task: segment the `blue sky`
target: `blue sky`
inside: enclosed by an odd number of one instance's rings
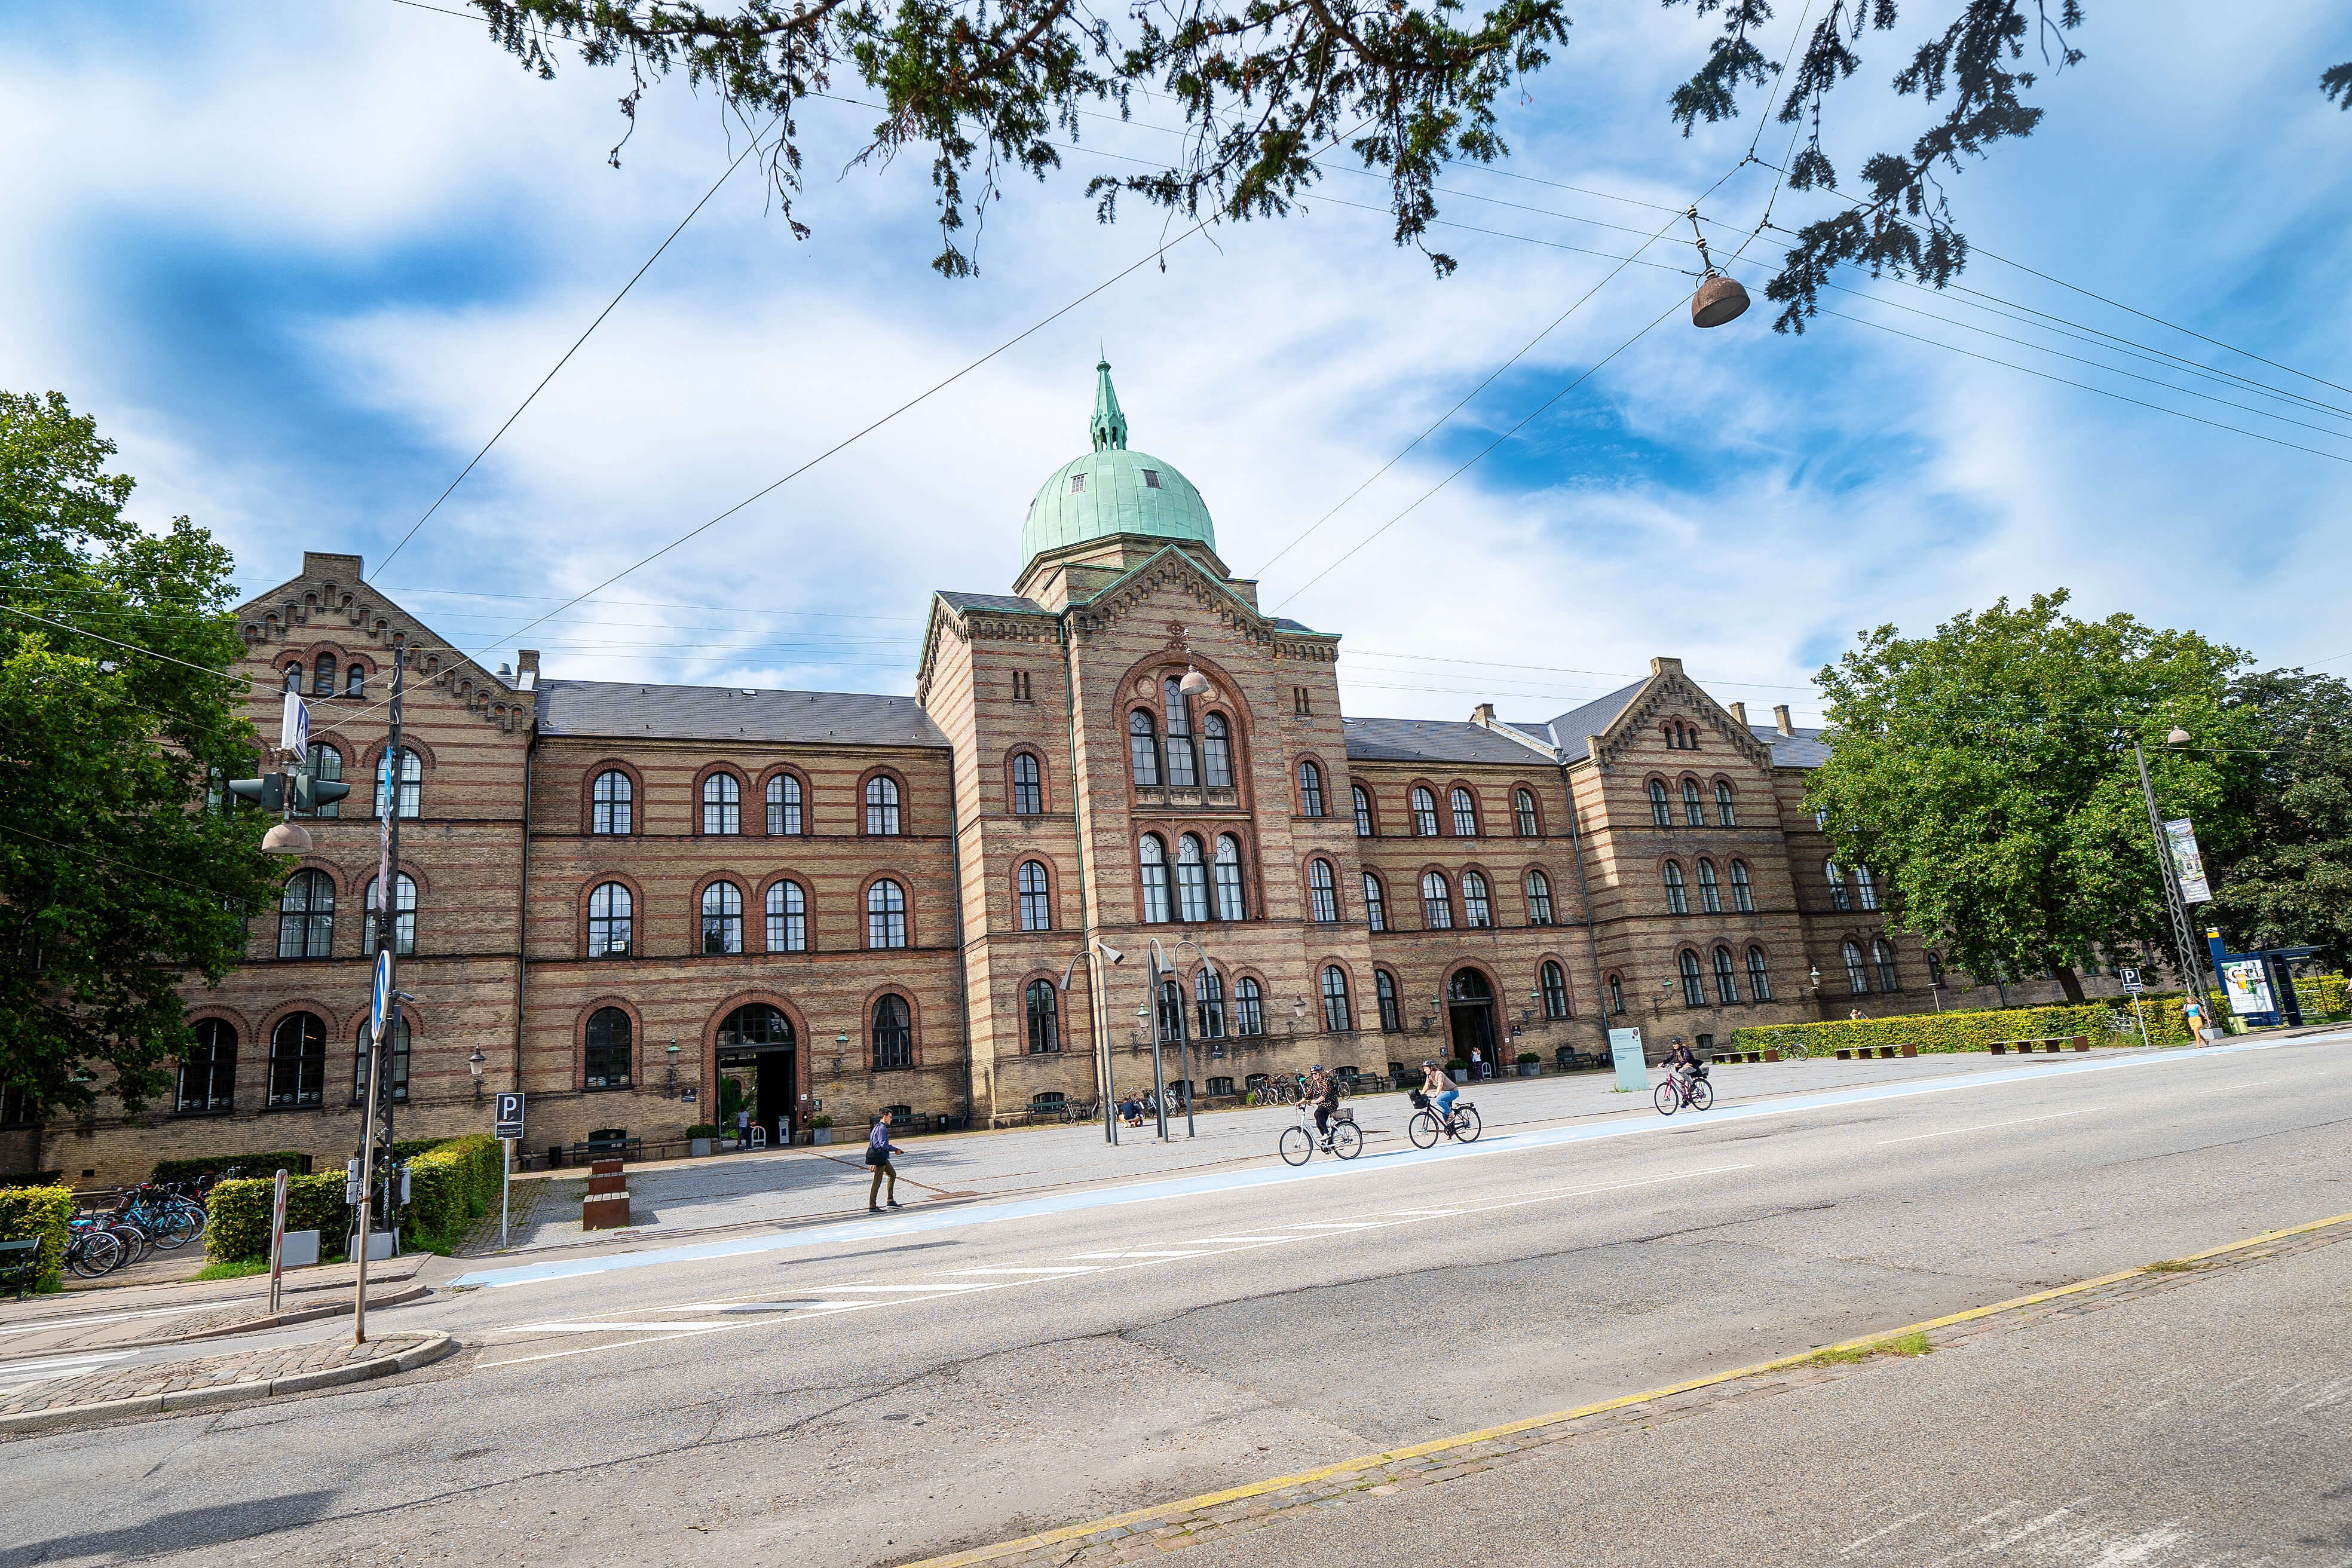
[[[2228,353],[2190,331],[2352,388],[2352,331],[2341,304],[2352,119],[2319,98],[2317,72],[2352,52],[2340,7],[2279,0],[2231,18],[2184,2],[2093,9],[2083,64],[2048,85],[2044,129],[1950,182],[1979,259],[1947,297],[1855,277],[1831,308],[1929,340],[1826,318],[1801,339],[1770,332],[1769,307],[1706,334],[1674,314],[1458,479],[1431,488],[1686,291],[1691,247],[1669,235],[1494,384],[1265,573],[1265,603],[1346,637],[1341,674],[1351,711],[1451,717],[1490,697],[1509,714],[1552,714],[1675,654],[1723,697],[1812,710],[1806,677],[1867,625],[1924,629],[1958,610],[2065,585],[2082,610],[2195,626],[2273,663],[2352,669],[2344,516],[2352,418],[2197,380],[2051,332],[2105,332],[2352,411],[2352,394]],[[541,83],[487,45],[477,24],[383,0],[12,11],[0,21],[0,124],[13,151],[0,254],[0,385],[63,392],[119,440],[146,518],[187,512],[230,543],[256,588],[291,574],[304,548],[385,555],[743,144],[714,102],[664,83],[614,171],[617,80],[580,68]],[[1679,135],[1663,103],[1707,37],[1687,9],[1639,5],[1580,14],[1568,47],[1507,110],[1511,161],[1448,174],[1439,242],[1462,262],[1448,281],[1387,241],[1378,182],[1336,171],[1297,216],[1194,237],[770,497],[521,640],[560,675],[908,691],[929,589],[1007,586],[1034,487],[1083,446],[1097,343],[1114,361],[1134,440],[1200,485],[1234,570],[1255,574],[1607,272],[1641,237],[1740,160],[1752,119]],[[939,280],[927,168],[846,169],[870,113],[819,102],[803,114],[810,240],[794,242],[747,168],[715,198],[485,461],[375,581],[461,646],[509,659],[522,623],[736,502],[1151,250],[1161,225],[1140,207],[1099,226],[1082,184],[1164,143],[1167,106],[1139,101],[1135,127],[1093,121],[1061,175],[992,204],[974,281]],[[1897,60],[1878,37],[1826,138],[1842,172],[1916,131],[1923,109],[1878,90]],[[2334,453],[2313,456],[1956,353],[1945,343]],[[1750,165],[1705,203],[1722,235],[1753,227],[1773,177]],[[2316,432],[2126,379],[2124,366],[2305,420]],[[1782,192],[1773,215],[1792,227],[1829,204]]]

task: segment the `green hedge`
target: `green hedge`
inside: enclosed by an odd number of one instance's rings
[[[0,1188],[34,1187],[61,1184],[63,1172],[56,1170],[46,1171],[0,1172]]]
[[[209,1194],[205,1254],[214,1262],[236,1262],[268,1257],[274,1178],[226,1180],[215,1185]],[[344,1202],[344,1175],[333,1173],[289,1177],[286,1227],[290,1231],[319,1229],[322,1256],[336,1254],[343,1248],[352,1223],[352,1206]]]
[[[1843,1047],[1915,1045],[1920,1053],[1982,1050],[1996,1041],[2083,1035],[2094,1045],[2138,1045],[2141,1037],[2137,1026],[2127,1036],[2109,1030],[2106,1018],[2125,1009],[2119,1002],[1906,1015],[1888,1017],[1746,1027],[1734,1032],[1729,1048],[1741,1051],[1777,1048],[1791,1038],[1802,1040],[1813,1055],[1828,1055]],[[2180,1012],[2179,996],[2147,995],[2135,1005],[2151,1044],[2186,1043],[2190,1039]]]
[[[279,1151],[256,1153],[162,1160],[155,1164],[150,1179],[158,1183],[192,1181],[236,1168],[247,1173],[260,1172],[266,1181],[281,1166],[293,1174],[308,1175],[311,1170],[311,1155],[295,1151]]]
[[[473,1221],[487,1214],[499,1194],[503,1171],[502,1147],[495,1137],[477,1133],[441,1142],[409,1159],[410,1203],[402,1218],[403,1238],[445,1254],[454,1250]]]
[[[2298,1004],[2307,1021],[2331,1020],[2343,1016],[2347,1010],[2347,977],[2341,973],[2297,977],[2295,984]]]
[[[57,1287],[63,1268],[65,1249],[70,1238],[69,1221],[79,1206],[69,1190],[54,1185],[0,1189],[0,1240],[19,1240],[37,1237],[41,1243],[36,1259],[37,1279],[42,1289]]]

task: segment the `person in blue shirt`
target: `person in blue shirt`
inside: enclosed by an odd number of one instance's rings
[[[868,1147],[865,1157],[873,1173],[869,1192],[869,1212],[882,1212],[884,1205],[875,1200],[883,1194],[885,1177],[888,1182],[887,1207],[894,1209],[902,1206],[895,1197],[896,1173],[891,1161],[893,1154],[905,1152],[890,1143],[887,1116],[877,1113],[871,1123]]]

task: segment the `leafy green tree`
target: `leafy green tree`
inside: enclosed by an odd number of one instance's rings
[[[2284,669],[2243,675],[2233,683],[2227,700],[2229,710],[2257,726],[2268,752],[2240,761],[2233,805],[2245,825],[2231,858],[2217,862],[2215,913],[2232,947],[2312,945],[2321,949],[2323,960],[2338,968],[2352,962],[2352,686],[2335,677]]]
[[[104,469],[116,448],[59,396],[0,393],[0,1082],[49,1110],[90,1110],[102,1085],[133,1112],[164,1089],[163,1063],[190,1039],[178,985],[186,973],[217,984],[240,956],[247,910],[272,895],[283,868],[258,849],[259,816],[207,809],[207,782],[252,773],[256,737],[236,709],[247,683],[224,672],[243,648],[230,617],[229,553],[184,517],[152,533],[123,516],[134,481]]]
[[[2098,950],[2153,945],[2179,961],[2131,745],[2142,742],[2164,815],[2195,818],[2203,848],[2226,858],[2243,838],[2236,749],[2260,744],[2261,727],[2250,709],[2230,700],[2230,681],[2247,656],[2190,632],[2153,629],[2123,614],[2087,623],[2066,615],[2064,590],[1956,616],[1926,638],[1905,638],[1890,625],[1861,635],[1860,646],[1815,678],[1828,700],[1830,758],[1807,786],[1843,867],[1866,865],[1892,895],[1888,921],[1917,933],[1976,974],[2055,973],[2070,1000],[2082,1000],[2078,970]],[[2175,725],[2195,736],[2195,748],[2166,747]]]

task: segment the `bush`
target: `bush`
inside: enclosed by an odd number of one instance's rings
[[[54,1185],[62,1184],[62,1171],[0,1172],[0,1189]]]
[[[393,1156],[397,1161],[407,1161],[456,1140],[445,1137],[398,1141],[392,1147]]]
[[[1540,1064],[1541,1058],[1538,1053],[1530,1051],[1519,1053],[1516,1058],[1517,1063],[1521,1065],[1535,1064]]]
[[[293,1174],[309,1175],[313,1168],[311,1155],[297,1152],[282,1151],[245,1154],[163,1160],[155,1163],[150,1179],[158,1183],[192,1181],[236,1168],[248,1177],[257,1171],[266,1179],[273,1175],[276,1169],[284,1168]]]
[[[2347,1009],[2347,977],[2341,973],[2297,977],[2294,983],[2299,1007],[2307,1020],[2332,1020],[2343,1016]]]
[[[1740,1051],[1777,1048],[1790,1038],[1801,1040],[1814,1055],[1826,1055],[1843,1047],[1914,1045],[1921,1054],[1981,1050],[1995,1041],[2083,1035],[2094,1045],[2137,1045],[2140,1037],[2137,1025],[2127,1036],[2109,1031],[2106,1019],[2127,1010],[2120,999],[2114,1003],[1904,1015],[1889,1017],[1745,1027],[1735,1031],[1728,1048]],[[2135,1005],[2151,1043],[2186,1042],[2190,1039],[2175,996],[2142,996]]]
[[[52,1289],[58,1284],[63,1267],[64,1252],[70,1237],[69,1222],[78,1206],[70,1191],[53,1184],[0,1189],[0,1240],[39,1239],[40,1245],[36,1255],[36,1273],[40,1289]]]
[[[205,1240],[206,1258],[215,1262],[235,1262],[268,1257],[274,1179],[266,1178],[223,1181],[213,1188],[207,1200],[208,1220]],[[341,1250],[352,1225],[352,1207],[344,1202],[344,1177],[339,1173],[289,1177],[286,1228],[291,1231],[316,1229],[321,1232],[321,1256]]]
[[[478,1133],[443,1141],[408,1160],[411,1201],[400,1218],[403,1238],[445,1255],[454,1250],[473,1221],[486,1214],[499,1193],[504,1165],[504,1149],[491,1135]]]
[[[689,1139],[715,1139],[720,1136],[720,1130],[717,1125],[709,1123],[698,1123],[687,1128],[686,1136]]]
[[[819,1113],[811,1118],[810,1125],[814,1128],[831,1129],[835,1124],[835,1119],[828,1113]]]
[[[1445,1061],[1444,1069],[1449,1077],[1458,1078],[1467,1072],[1469,1067],[1465,1059],[1453,1058]]]

